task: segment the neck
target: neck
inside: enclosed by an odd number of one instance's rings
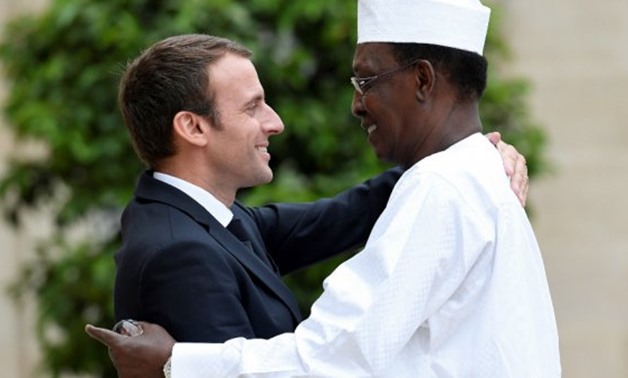
[[[430,133],[423,142],[418,144],[414,158],[410,165],[412,165],[426,157],[435,153],[440,152],[471,135],[482,131],[482,127],[477,102],[466,104],[455,103],[445,111],[432,114],[431,124],[433,125]]]
[[[450,117],[448,117],[442,136],[441,149],[445,149],[465,138],[471,135],[482,131],[482,126],[479,114],[478,104],[474,102],[473,104],[455,106],[459,109],[450,113]]]
[[[228,208],[232,206],[236,197],[237,189],[220,185],[220,180],[215,179],[210,172],[205,172],[202,164],[195,164],[192,162],[184,162],[174,157],[166,159],[155,170],[173,176],[202,188],[211,194]]]

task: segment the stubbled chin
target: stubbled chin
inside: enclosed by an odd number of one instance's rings
[[[267,167],[267,171],[265,175],[265,182],[263,183],[270,183],[272,180],[274,176],[272,169],[268,166]]]

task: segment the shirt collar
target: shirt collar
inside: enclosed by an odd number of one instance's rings
[[[193,199],[209,212],[213,216],[224,226],[226,227],[233,217],[232,211],[209,192],[200,187],[181,179],[165,173],[157,172],[153,172],[153,177],[158,180],[170,185],[180,190]]]

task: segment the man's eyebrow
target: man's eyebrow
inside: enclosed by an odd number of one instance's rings
[[[361,72],[367,71],[368,73],[368,69],[369,65],[364,63],[364,62],[361,63],[359,62],[352,64],[352,71],[355,75],[358,71],[363,71]]]
[[[260,93],[253,96],[245,102],[245,106],[247,107],[255,104],[261,101],[265,101],[265,97],[264,93]]]

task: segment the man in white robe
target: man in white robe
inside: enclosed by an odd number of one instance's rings
[[[324,282],[324,292],[312,307],[311,315],[292,332],[268,340],[236,338],[221,344],[175,343],[155,325],[145,324],[146,332],[158,335],[173,352],[165,368],[168,377],[560,377],[558,338],[552,303],[540,252],[527,216],[508,184],[499,155],[482,134],[478,106],[486,81],[486,62],[482,55],[490,11],[476,0],[419,0],[412,2],[400,0],[359,0],[358,44],[354,58],[354,84],[356,91],[351,109],[360,120],[377,155],[408,168],[394,188],[386,209],[377,222],[363,251],[338,267]],[[107,335],[90,333],[105,343],[118,343]]]

